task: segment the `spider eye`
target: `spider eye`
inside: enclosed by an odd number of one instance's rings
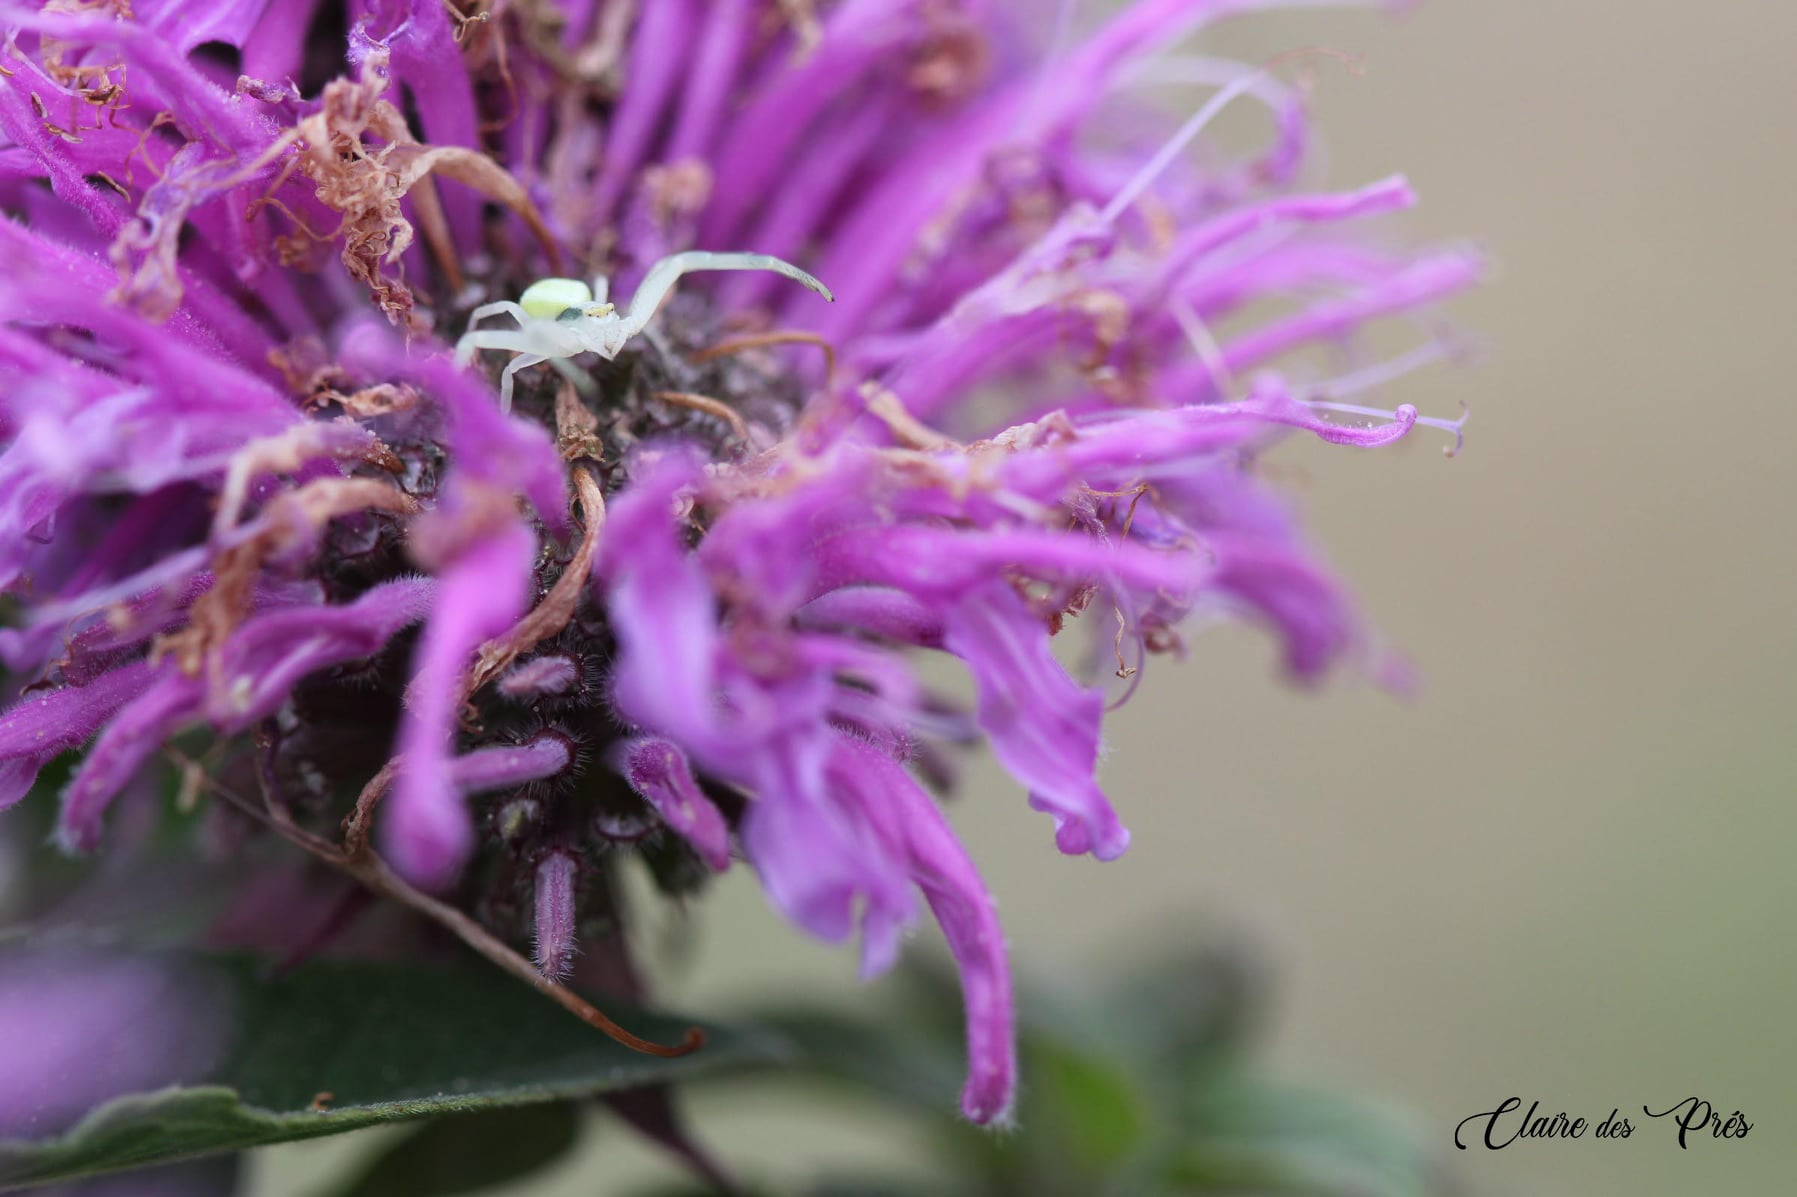
[[[532,283],[521,295],[519,302],[527,314],[538,318],[564,319],[566,311],[578,308],[593,301],[589,285],[579,279],[550,278]]]

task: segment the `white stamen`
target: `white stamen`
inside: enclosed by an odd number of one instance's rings
[[[1212,96],[1117,194],[1102,212],[1102,219],[1108,223],[1116,220],[1226,107],[1238,97],[1265,87],[1272,74],[1273,65],[1294,55],[1288,54],[1279,56],[1266,65],[1234,79]],[[1307,50],[1293,53],[1346,58],[1338,53],[1321,50]],[[1352,5],[1362,0],[1343,0]]]
[[[1227,394],[1233,383],[1222,349],[1191,305],[1183,299],[1176,298],[1169,305],[1174,318],[1204,366],[1214,389],[1218,395]]]
[[[1236,80],[1215,93],[1114,197],[1101,213],[1101,220],[1111,223],[1125,212],[1207,125],[1236,98],[1250,91],[1267,71],[1263,68],[1253,74]]]
[[[1027,111],[1031,114],[1031,119],[1025,123],[1032,128],[1035,124],[1034,115],[1041,111],[1043,95],[1050,84],[1055,67],[1060,66],[1070,34],[1072,14],[1078,0],[1061,0],[1058,6],[1054,26],[1041,63],[1037,70]]]

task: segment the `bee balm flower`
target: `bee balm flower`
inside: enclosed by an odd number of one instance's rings
[[[1294,677],[1310,681],[1363,643],[1344,594],[1251,466],[1267,445],[1292,432],[1373,448],[1435,421],[1356,398],[1435,349],[1326,378],[1302,371],[1302,350],[1351,346],[1369,322],[1416,312],[1475,280],[1480,264],[1465,251],[1391,252],[1358,233],[1364,219],[1414,202],[1402,178],[1337,193],[1306,188],[1302,99],[1265,72],[1200,64],[1220,92],[1189,123],[1153,134],[1130,92],[1180,37],[1275,0],[1138,0],[1083,39],[1036,53],[1019,40],[1026,4],[908,0],[453,6],[430,0],[287,6],[96,2],[0,9],[15,50],[0,78],[0,294],[1,578],[15,604],[0,653],[23,687],[0,721],[0,808],[18,800],[53,757],[82,749],[58,822],[68,849],[100,848],[110,801],[176,734],[206,730],[215,784],[252,792],[325,835],[382,761],[397,757],[374,815],[376,846],[402,877],[469,910],[553,975],[569,969],[595,877],[635,850],[674,892],[745,859],[786,918],[829,941],[858,937],[865,975],[890,966],[922,900],[947,936],[967,993],[969,1119],[1002,1118],[1015,1091],[1010,976],[994,902],[928,789],[947,780],[942,746],[983,736],[1069,855],[1122,856],[1130,835],[1095,776],[1106,694],[1052,651],[1070,624],[1094,624],[1106,670],[1130,677],[1193,612],[1237,614],[1271,630]],[[625,318],[576,276],[606,275],[615,294],[658,293],[656,264],[688,252],[764,255],[834,291],[834,305],[760,267],[692,276]],[[1273,147],[1239,164],[1183,154],[1218,107],[1239,97],[1272,109]],[[967,713],[934,698],[913,670],[929,654],[956,657],[978,691]],[[490,350],[465,367],[450,352],[481,307]]]

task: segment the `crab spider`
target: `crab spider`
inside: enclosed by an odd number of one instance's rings
[[[795,280],[833,302],[831,290],[810,274],[771,255],[688,251],[660,259],[646,274],[624,315],[607,299],[608,283],[602,275],[590,287],[578,279],[550,278],[532,283],[517,300],[486,303],[473,311],[467,331],[455,347],[457,365],[466,366],[479,350],[500,349],[518,354],[503,371],[500,387],[500,409],[510,410],[514,375],[523,368],[547,361],[566,375],[570,369],[563,360],[588,351],[608,360],[615,358],[629,340],[643,331],[680,276],[694,271],[767,270]],[[506,313],[518,320],[517,330],[475,329],[481,320]]]

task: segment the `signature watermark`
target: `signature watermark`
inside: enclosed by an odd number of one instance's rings
[[[1454,1145],[1461,1150],[1481,1143],[1490,1150],[1500,1150],[1524,1139],[1627,1139],[1636,1132],[1636,1126],[1616,1108],[1594,1125],[1583,1117],[1570,1117],[1563,1111],[1543,1114],[1540,1101],[1533,1101],[1519,1119],[1515,1116],[1523,1105],[1521,1097],[1509,1097],[1493,1109],[1469,1115],[1455,1127]],[[1701,1140],[1706,1134],[1713,1139],[1744,1139],[1754,1126],[1738,1108],[1725,1117],[1717,1106],[1695,1095],[1661,1110],[1642,1105],[1644,1120],[1669,1120],[1669,1127],[1676,1127],[1678,1146],[1688,1148],[1690,1140]]]

